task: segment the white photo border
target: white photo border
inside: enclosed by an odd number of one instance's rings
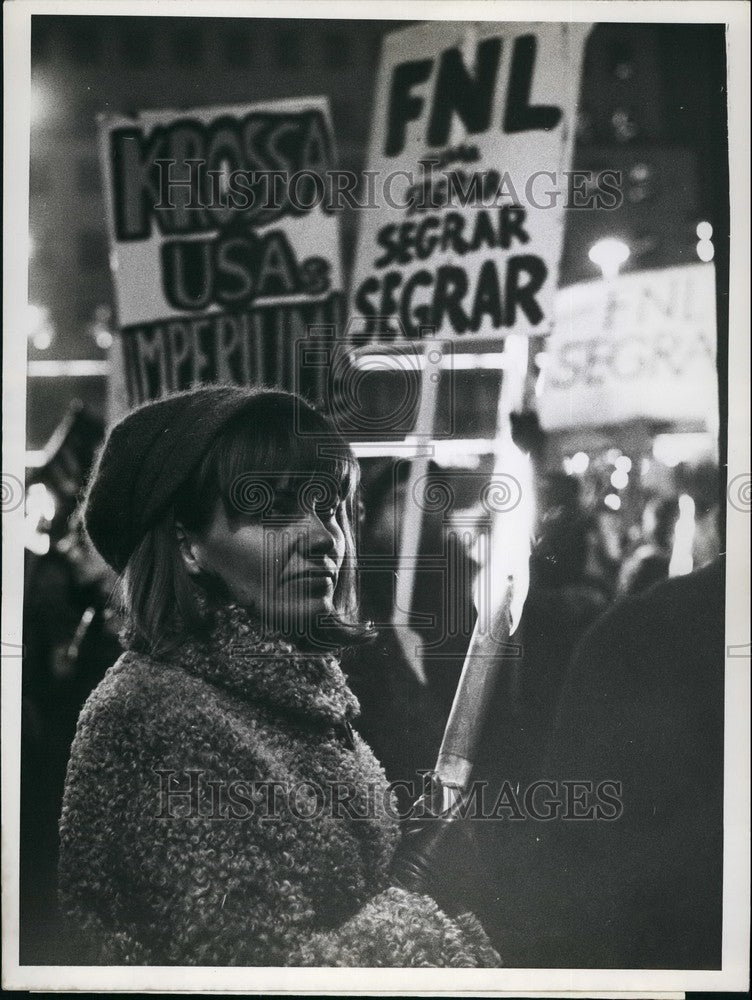
[[[28,290],[29,131],[30,113],[30,30],[32,14],[202,16],[470,20],[727,23],[731,225],[729,320],[728,483],[750,482],[750,299],[749,150],[750,8],[744,0],[614,0],[610,2],[542,0],[533,7],[521,0],[490,2],[376,0],[357,4],[343,0],[278,0],[274,2],[218,0],[129,0],[12,0],[4,5],[5,66],[3,454],[2,743],[2,985],[7,989],[62,991],[153,991],[321,994],[499,996],[508,995],[614,995],[638,991],[640,996],[703,990],[746,990],[748,986],[750,887],[750,651],[749,596],[750,511],[727,502],[727,555],[723,941],[721,970],[413,969],[238,968],[18,966],[18,897],[21,664],[23,573],[23,487],[25,466],[26,338],[15,332],[22,328]]]

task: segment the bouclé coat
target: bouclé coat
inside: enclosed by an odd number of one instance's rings
[[[130,649],[111,668],[82,711],[71,754],[61,824],[60,890],[63,909],[81,935],[77,962],[114,964],[389,966],[486,966],[500,963],[476,919],[468,914],[450,920],[429,898],[388,886],[388,868],[399,834],[385,775],[365,742],[349,727],[359,708],[333,654],[301,654],[282,639],[264,640],[243,610],[233,607],[217,614],[207,635],[187,640],[160,661]]]

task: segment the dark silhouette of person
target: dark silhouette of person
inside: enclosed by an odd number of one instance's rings
[[[395,603],[396,577],[399,565],[401,512],[405,509],[410,463],[388,463],[364,490],[364,517],[359,537],[361,601],[363,616],[373,620],[380,634],[373,644],[360,650],[357,664],[343,660],[352,687],[361,704],[360,731],[373,748],[391,780],[416,780],[416,792],[421,791],[416,772],[433,768],[476,618],[472,600],[473,565],[459,537],[447,527],[445,510],[424,510],[418,553],[411,613],[414,617],[413,629],[420,643],[427,684],[421,684],[409,664],[391,622]],[[430,466],[428,482],[441,481],[442,473],[438,466]]]
[[[723,834],[724,610],[725,562],[722,558],[692,573],[662,582],[641,595],[617,603],[591,627],[576,652],[559,696],[552,728],[539,754],[537,779],[553,782],[561,805],[550,819],[485,824],[498,827],[498,893],[491,905],[494,928],[485,913],[477,909],[493,940],[505,940],[505,959],[511,966],[704,969],[721,968]]]
[[[657,583],[668,578],[673,546],[675,529],[679,514],[678,500],[674,497],[653,499],[647,503],[643,513],[643,541],[625,561],[621,569],[619,580],[619,591],[621,595],[635,595],[641,593]]]
[[[87,697],[122,652],[117,636],[120,621],[108,602],[116,577],[89,544],[77,515],[73,516],[68,534],[59,539],[43,557],[27,553],[23,629],[21,781],[20,942],[22,964],[52,964],[59,956],[56,879],[58,847],[58,827],[67,763],[79,713]]]

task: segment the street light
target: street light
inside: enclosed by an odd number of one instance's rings
[[[589,250],[589,259],[599,267],[605,280],[610,280],[617,276],[622,265],[626,262],[630,255],[630,249],[627,244],[620,240],[613,238],[605,238],[595,243]]]
[[[706,262],[712,261],[714,256],[714,247],[712,242],[713,228],[709,222],[705,221],[701,221],[696,228],[696,232],[698,239],[696,250],[701,261]]]

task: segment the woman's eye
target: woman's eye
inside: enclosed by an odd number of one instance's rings
[[[330,520],[335,517],[340,503],[323,496],[318,503],[315,496],[308,496],[291,491],[279,491],[274,497],[270,507],[267,511],[267,516],[295,520],[302,519],[309,513],[313,512],[323,520]]]

